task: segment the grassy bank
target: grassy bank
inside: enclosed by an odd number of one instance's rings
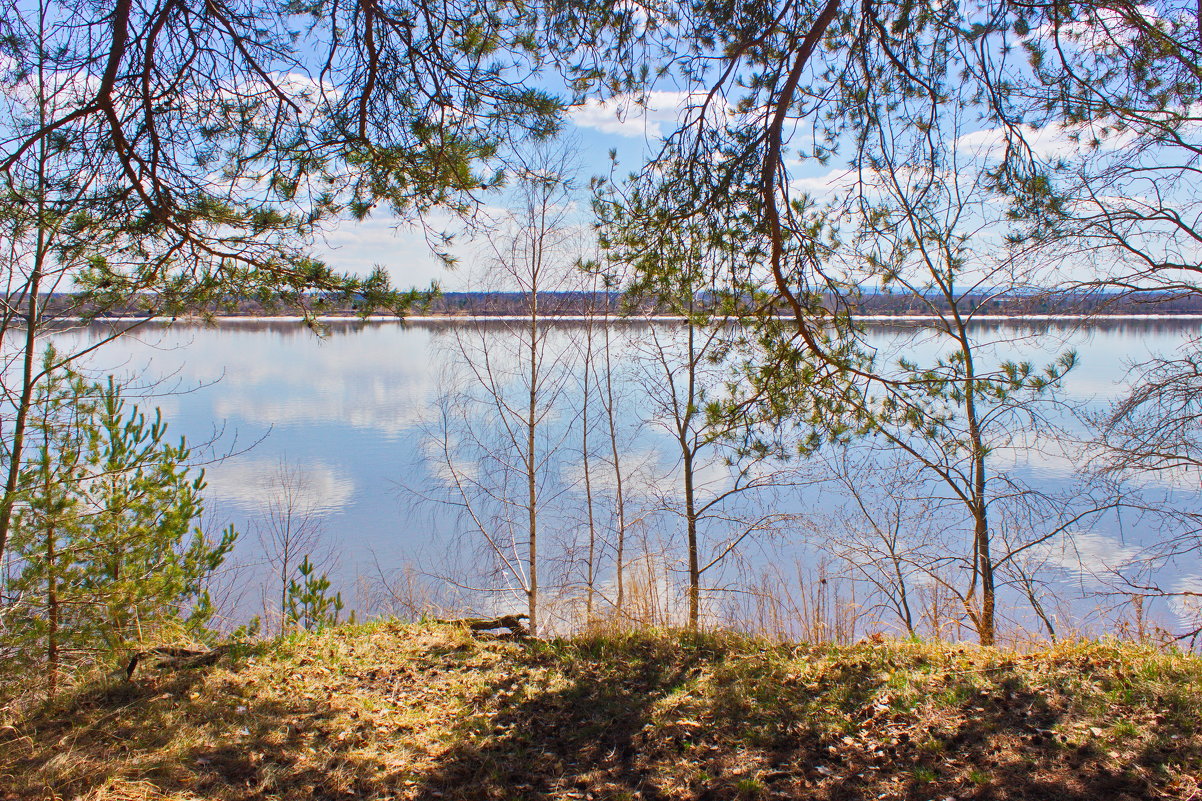
[[[248,647],[210,667],[137,675],[130,681],[83,689],[48,706],[0,720],[0,798],[185,799],[394,799],[914,798],[1098,799],[1202,797],[1202,659],[1125,645],[1079,643],[1025,655],[958,646],[887,642],[844,647],[784,646],[731,636],[639,633],[543,642],[484,641],[447,627],[375,624]]]

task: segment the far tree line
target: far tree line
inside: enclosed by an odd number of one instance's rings
[[[978,307],[983,315],[1022,317],[1055,316],[1087,316],[1100,319],[1113,316],[1202,316],[1202,299],[1192,294],[1161,292],[1131,293],[1127,292],[1017,291],[1001,289],[966,295],[963,300]],[[540,291],[537,303],[548,316],[578,316],[606,312],[615,315],[672,315],[672,305],[635,297],[624,291]],[[417,315],[467,315],[500,316],[523,315],[529,312],[530,297],[518,291],[432,291],[419,303],[412,304],[401,318]],[[129,298],[124,305],[105,305],[101,311],[91,306],[86,296],[67,293],[43,299],[46,313],[60,319],[160,318],[153,310],[154,296]],[[843,301],[852,315],[925,316],[931,303],[947,308],[946,302],[936,297],[921,298],[906,294],[862,290]],[[289,316],[298,311],[296,307],[232,297],[189,309],[184,316],[197,319],[231,316]],[[372,307],[353,298],[314,298],[308,299],[306,308],[326,316],[354,317],[372,313]],[[695,301],[703,305],[717,302],[716,298],[700,292]],[[833,295],[825,300],[828,305],[836,303]]]

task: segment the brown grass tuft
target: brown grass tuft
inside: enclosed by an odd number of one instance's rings
[[[242,650],[216,666],[188,672],[147,674],[130,682],[98,684],[4,722],[0,735],[0,799],[78,798],[96,801],[167,799],[474,799],[941,798],[1072,799],[1197,798],[1202,767],[1202,660],[1137,646],[1078,641],[1031,653],[886,640],[839,647],[782,644],[730,634],[629,631],[550,641],[481,640],[451,627],[383,623],[291,638]]]

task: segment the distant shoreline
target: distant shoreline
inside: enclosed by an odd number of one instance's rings
[[[1004,315],[992,314],[971,316],[969,322],[1007,322],[1084,321],[1202,321],[1202,314],[1038,314]],[[55,322],[128,323],[136,322],[193,324],[198,323],[272,323],[303,322],[307,319],[300,315],[217,315],[210,318],[188,316],[169,319],[165,317],[99,317],[88,320],[79,316],[58,318]],[[392,315],[372,315],[361,317],[350,315],[320,315],[309,319],[321,323],[491,322],[529,320],[527,315],[444,315],[411,315],[403,317]],[[686,317],[673,315],[628,316],[544,315],[540,319],[550,322],[583,322],[590,321],[631,322],[664,322],[683,321]],[[935,322],[945,319],[935,315],[852,315],[851,319],[861,322]]]

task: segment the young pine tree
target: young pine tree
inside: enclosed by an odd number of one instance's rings
[[[71,489],[80,485],[86,475],[85,460],[91,445],[86,427],[79,423],[94,416],[96,405],[88,396],[87,383],[70,370],[48,371],[46,379],[36,387],[30,416],[28,461],[20,471],[20,504],[14,520],[13,550],[19,569],[7,588],[5,639],[10,658],[16,657],[20,662],[44,662],[48,693],[53,695],[57,688],[64,651],[70,657],[86,645],[76,637],[72,622],[84,601],[77,593],[82,581],[73,547],[80,541],[80,497]],[[57,356],[53,350],[46,351],[45,362],[50,365]]]
[[[298,567],[298,577],[290,581],[286,592],[284,628],[313,631],[338,624],[340,614],[345,607],[340,592],[330,595],[331,582],[326,574],[318,572],[307,553]],[[354,612],[350,622],[354,622]]]
[[[54,351],[47,350],[47,378],[37,389],[34,421],[36,449],[22,470],[20,508],[15,520],[5,649],[26,662],[46,664],[49,692],[54,691],[60,666],[107,658],[165,628],[180,627],[199,633],[212,616],[212,604],[203,585],[232,548],[237,532],[227,529],[212,543],[195,523],[203,510],[204,474],[188,467],[190,452],[182,437],[175,445],[166,440],[167,427],[157,409],[152,420],[123,398],[120,386],[110,378],[104,385],[88,381],[69,367],[54,368]]]

